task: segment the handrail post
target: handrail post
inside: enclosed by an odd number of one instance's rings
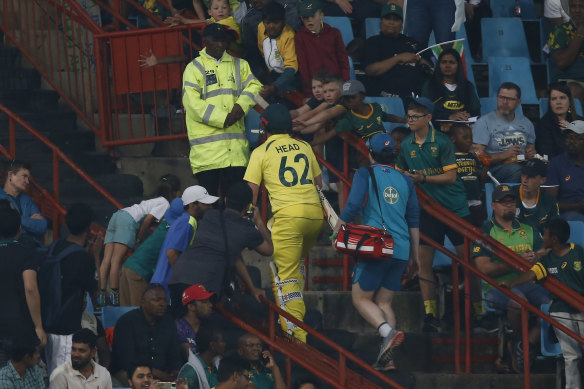
[[[464,271],[464,275],[465,299],[464,304],[465,302],[465,339],[466,343],[465,348],[465,373],[471,373],[471,315],[471,311],[470,278],[468,271]],[[463,260],[465,263],[470,265],[470,241],[466,236],[464,239],[464,251]]]
[[[274,341],[275,337],[275,313],[270,305],[269,310],[269,337],[271,341]]]
[[[287,387],[290,388],[291,388],[291,384],[292,368],[291,361],[290,357],[287,356],[285,360],[285,367],[286,377]]]
[[[120,13],[120,5],[119,0],[115,0],[114,3],[114,10],[117,15],[121,14]],[[120,29],[120,23],[118,19],[113,15],[112,16],[114,19],[114,24],[116,31],[119,31]]]
[[[12,158],[16,158],[16,147],[15,142],[16,144],[15,131],[15,124],[13,118],[9,117],[9,151]]]
[[[339,382],[341,386],[341,387],[345,387],[347,378],[346,375],[346,357],[344,353],[339,353]]]
[[[459,276],[458,261],[452,261],[452,265],[451,269],[452,275],[453,299],[454,328],[454,352],[455,370],[458,375],[462,372],[461,365],[461,359],[460,352],[461,346],[460,323],[460,307],[459,284]]]
[[[522,336],[522,340],[524,367],[523,371],[524,375],[524,389],[530,389],[530,372],[529,349],[529,344],[528,337],[529,333],[528,324],[528,313],[525,307],[521,306],[521,318]]]
[[[59,157],[56,151],[57,150],[53,150],[52,161],[53,184],[53,196],[58,203],[59,201]]]

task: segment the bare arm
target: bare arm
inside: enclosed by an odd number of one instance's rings
[[[498,285],[511,289],[516,286],[536,280],[536,275],[533,271],[529,270],[528,271],[520,275],[517,279],[512,282],[508,283],[507,281],[503,281]]]
[[[390,58],[369,64],[365,69],[366,74],[372,76],[377,76],[382,74],[388,71],[394,67],[401,64],[414,63],[418,61],[421,58],[414,53],[405,52],[396,55]]]
[[[322,175],[317,175],[319,176],[314,177],[315,184],[319,187],[322,188],[323,184],[322,177]]]
[[[147,233],[146,232],[154,220],[154,216],[150,214],[149,214],[147,215],[146,215],[140,226],[138,233],[136,237],[137,241],[141,241],[143,236]]]
[[[99,364],[105,368],[109,368],[111,361],[111,355],[110,350],[105,337],[99,337],[101,338],[97,338],[96,344],[97,348],[97,352],[99,357]]]
[[[308,109],[307,111],[299,112],[299,115],[294,119],[297,121],[305,121],[310,119],[327,108],[328,104],[324,102],[320,104],[320,105],[313,109]],[[299,110],[303,108],[302,106]],[[309,108],[307,105],[305,106]]]
[[[279,367],[276,363],[270,352],[266,350],[262,352],[262,356],[270,358],[267,364],[266,363],[266,368],[270,369],[273,375],[274,381],[274,389],[287,389],[285,382],[281,373]]]
[[[494,262],[488,257],[476,257],[475,260],[476,267],[482,272],[492,277],[503,275],[511,270],[510,266],[503,262]]]
[[[198,18],[203,20],[205,19],[205,15],[201,0],[193,0],[193,7]]]
[[[305,128],[299,132],[306,134],[312,133],[322,127],[325,122],[338,116],[345,112],[344,108],[337,106],[332,107],[319,113],[312,118],[304,122]]]
[[[166,251],[166,255],[168,259],[168,261],[171,266],[173,268],[178,260],[178,259],[182,252],[174,249],[169,249]]]
[[[256,184],[248,181],[248,185],[249,185],[252,191],[252,202],[254,205],[258,203],[257,202],[259,194],[259,186]]]
[[[248,272],[245,264],[242,259],[243,258],[238,258],[235,263],[236,271],[247,287],[253,297],[259,302],[261,302],[260,297],[261,296],[265,297],[265,291],[259,288],[256,288]]]
[[[441,174],[429,176],[425,176],[421,171],[415,171],[415,173],[403,172],[412,179],[416,183],[423,183],[427,183],[439,185],[445,185],[454,184],[456,181],[457,173],[457,169],[452,169]]]
[[[26,300],[28,309],[35,327],[35,331],[41,343],[42,348],[45,345],[47,340],[46,335],[42,326],[40,298],[37,281],[37,272],[33,270],[25,270],[22,275],[23,279]]]
[[[336,131],[332,130],[328,130],[330,131],[324,131],[316,133],[313,139],[310,143],[310,145],[314,147],[315,146],[326,143],[328,141],[336,136]]]
[[[261,234],[264,240],[260,245],[255,248],[255,250],[262,255],[267,256],[271,256],[274,250],[270,232],[269,232],[262,219],[258,208],[254,206],[254,213],[253,220],[257,228]]]
[[[584,41],[584,26],[579,26],[576,33],[566,48],[556,51],[551,54],[552,59],[558,68],[565,69],[572,65],[575,60],[579,54],[579,50],[581,46]]]
[[[495,163],[504,161],[514,156],[521,154],[521,146],[515,145],[510,147],[506,150],[502,152],[498,153],[488,154],[491,159],[491,164],[495,164]],[[477,144],[473,144],[473,149],[480,153],[485,153],[486,145]]]

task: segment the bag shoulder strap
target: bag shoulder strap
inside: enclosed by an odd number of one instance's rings
[[[383,229],[387,231],[387,230],[383,217],[383,211],[381,205],[379,191],[376,178],[372,167],[367,165],[367,169],[371,177],[374,190],[377,200],[379,208]]]
[[[66,248],[62,250],[56,255],[54,253],[56,247],[61,240],[55,240],[49,247],[47,255],[47,259],[44,263],[46,264],[57,263],[61,262],[64,258],[73,253],[79,251],[84,250],[84,248],[76,244],[69,244]]]

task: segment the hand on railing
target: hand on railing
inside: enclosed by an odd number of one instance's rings
[[[150,49],[150,54],[149,56],[141,55],[138,61],[139,62],[141,67],[152,67],[158,65],[158,60],[156,56],[153,53],[152,49]]]

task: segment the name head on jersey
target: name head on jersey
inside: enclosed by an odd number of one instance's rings
[[[282,134],[289,133],[292,128],[292,119],[289,110],[282,104],[271,104],[266,108],[261,116],[261,121],[260,125],[263,130],[272,134]]]

